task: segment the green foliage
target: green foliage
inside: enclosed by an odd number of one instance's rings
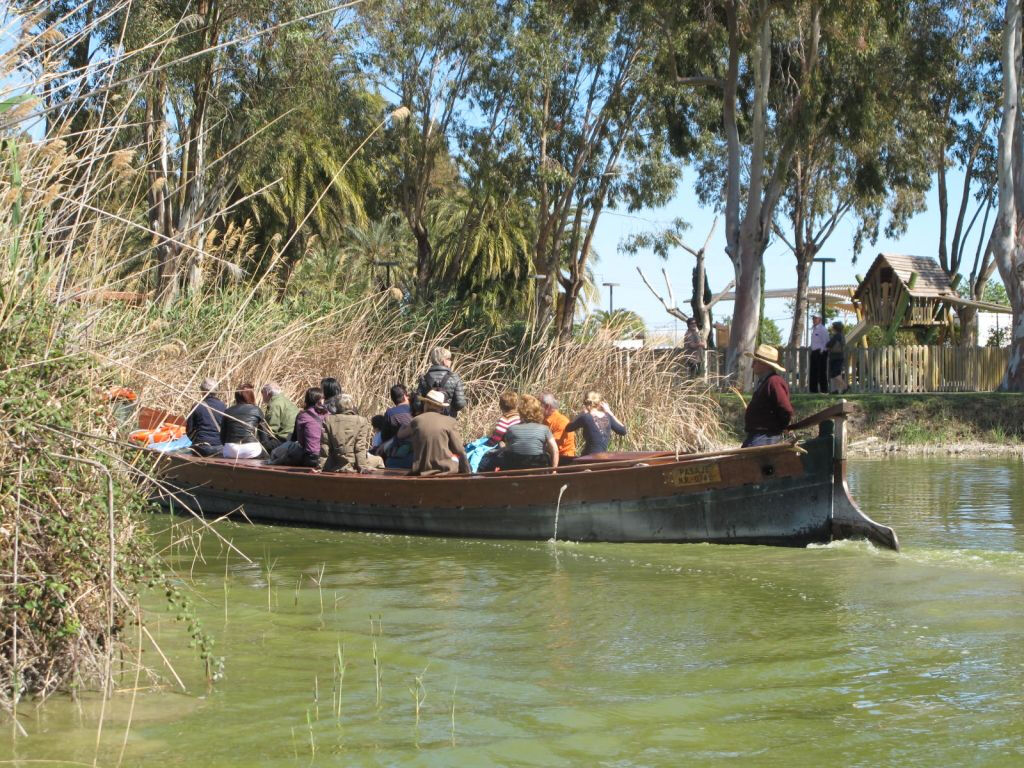
[[[781,330],[773,319],[762,315],[758,335],[759,343],[764,343],[776,346],[781,346],[783,342]]]
[[[985,345],[989,347],[1002,347],[1008,345],[1010,338],[1010,327],[1002,326],[1004,327],[995,327],[990,329]]]

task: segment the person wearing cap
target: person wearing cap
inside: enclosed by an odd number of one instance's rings
[[[192,450],[196,455],[208,457],[221,455],[223,448],[220,435],[224,414],[228,409],[226,404],[216,396],[217,382],[208,376],[201,381],[199,389],[203,397],[196,405],[186,419],[186,433],[192,443]]]
[[[741,447],[752,447],[775,444],[782,440],[783,432],[793,418],[794,411],[790,401],[788,384],[782,374],[786,369],[779,363],[780,357],[776,347],[760,343],[753,354],[745,353],[746,356],[752,358],[752,371],[757,380],[754,391],[745,413],[745,424],[746,438]]]
[[[683,357],[689,374],[694,377],[700,374],[702,359],[702,352],[707,348],[707,344],[697,327],[695,319],[691,317],[686,320],[687,329],[683,341]]]
[[[444,413],[451,405],[442,390],[430,390],[419,399],[423,411],[397,432],[398,439],[411,441],[413,449],[413,462],[409,475],[428,476],[471,472],[456,420]]]
[[[820,315],[813,315],[812,324],[810,339],[809,379],[808,386],[810,393],[828,393],[828,353],[827,346],[829,339],[829,333],[823,323]]]

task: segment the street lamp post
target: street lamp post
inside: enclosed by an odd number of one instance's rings
[[[387,284],[386,288],[390,288],[392,284],[391,281],[391,268],[399,266],[400,262],[393,260],[387,261],[376,261],[372,262],[375,267],[386,267],[386,278]]]
[[[613,295],[614,287],[621,285],[613,282],[603,282],[602,285],[608,288],[609,292],[609,308],[608,312],[610,316],[614,312]]]
[[[821,305],[821,314],[822,324],[825,324],[826,318],[826,264],[835,262],[836,258],[814,258],[813,263],[821,263],[822,269]]]

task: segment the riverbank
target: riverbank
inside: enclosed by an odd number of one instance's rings
[[[858,407],[850,422],[851,432],[850,449],[853,454],[880,454],[897,453],[915,455],[929,454],[972,455],[1024,454],[1024,420],[1021,416],[1024,398],[1021,393],[936,393],[932,394],[848,394],[844,397]],[[742,440],[744,408],[735,393],[719,395],[724,429],[737,441]],[[837,397],[808,394],[793,394],[792,400],[798,419],[836,403]]]

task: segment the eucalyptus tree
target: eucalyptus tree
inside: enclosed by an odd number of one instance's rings
[[[275,62],[269,52],[291,32],[321,35],[330,28],[330,11],[314,0],[167,0],[151,4],[128,4],[124,13],[124,43],[131,73],[125,93],[141,102],[147,186],[147,221],[156,258],[157,289],[163,304],[173,302],[183,288],[194,287],[201,276],[203,235],[220,215],[246,156],[239,148],[263,127],[251,121],[261,112],[253,107],[257,99],[279,97],[281,93],[255,87]]]
[[[865,243],[875,242],[884,217],[886,234],[892,236],[904,231],[909,218],[924,208],[924,196],[931,184],[930,165],[925,159],[929,133],[922,128],[918,113],[902,88],[907,71],[905,47],[909,27],[905,18],[906,6],[889,5],[884,15],[877,6],[836,4],[823,9],[819,74],[812,82],[806,99],[813,119],[807,125],[790,162],[785,190],[773,226],[774,234],[790,249],[796,260],[797,292],[789,338],[790,347],[799,345],[806,320],[810,272],[813,261],[846,216],[855,218],[852,248],[855,259]],[[792,70],[806,68],[805,46],[782,43],[771,93],[774,109],[789,108],[800,96]],[[800,15],[788,18],[790,39],[799,41]]]
[[[996,160],[998,203],[996,226],[992,240],[993,256],[1008,296],[1013,315],[1009,362],[1001,386],[1003,390],[1024,391],[1024,259],[1019,222],[1024,210],[1024,131],[1021,123],[1020,98],[1022,43],[1021,0],[1006,0],[1001,38],[1000,64],[1001,68],[1001,109]]]
[[[751,350],[757,338],[764,252],[772,234],[778,206],[790,182],[795,156],[830,117],[821,102],[832,50],[850,43],[868,45],[865,20],[892,13],[890,6],[875,1],[850,4],[836,0],[799,0],[793,3],[770,0],[691,0],[657,3],[664,31],[663,66],[675,88],[669,129],[677,152],[699,168],[698,190],[704,202],[720,206],[724,212],[726,249],[734,267],[737,295],[727,361],[732,372],[746,367],[742,353]],[[860,89],[871,89],[872,82],[859,82]]]
[[[416,243],[415,293],[421,300],[429,300],[438,288],[429,210],[432,200],[454,187],[456,170],[451,161],[453,135],[463,120],[463,110],[471,81],[490,64],[486,42],[488,33],[502,24],[500,8],[484,0],[369,0],[358,7],[359,25],[365,37],[362,47],[362,69],[373,79],[377,88],[410,112],[404,120],[395,122],[388,130],[393,162],[383,170],[397,204]]]
[[[540,329],[553,324],[559,340],[570,340],[579,300],[585,289],[596,229],[604,209],[624,205],[632,209],[667,202],[674,190],[679,169],[669,162],[664,134],[652,128],[663,105],[653,77],[650,39],[654,31],[648,18],[623,11],[617,4],[581,3],[574,8],[562,3],[539,0],[520,4],[513,50],[507,60],[508,74],[501,79],[511,84],[510,114],[518,126],[518,140],[525,163],[526,186],[536,221],[532,246],[533,268],[537,271],[535,322]]]
[[[929,169],[935,174],[939,220],[937,235],[937,257],[946,275],[955,282],[967,277],[967,296],[979,300],[995,268],[990,248],[989,214],[995,203],[995,158],[998,117],[998,33],[998,16],[1001,3],[996,0],[919,0],[913,4],[906,45],[908,78],[919,84],[916,99],[909,100],[929,138],[926,147]],[[969,307],[958,310],[961,322],[961,343],[976,344],[975,310]],[[949,175],[952,169],[962,175],[962,181],[951,190]],[[972,233],[978,244],[972,249],[967,245]]]

